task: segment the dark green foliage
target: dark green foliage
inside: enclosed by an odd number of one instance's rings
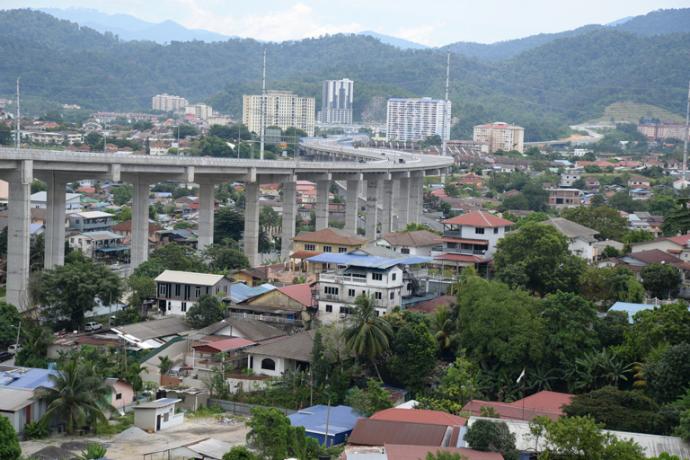
[[[494,261],[495,269],[500,280],[512,286],[522,287],[542,295],[559,290],[566,291],[576,291],[579,287],[579,278],[585,267],[584,261],[578,257],[570,255],[566,238],[553,227],[543,224],[530,222],[521,226],[519,230],[504,237],[498,243]]]
[[[660,305],[652,310],[642,311],[636,314],[634,323],[626,335],[625,342],[625,349],[631,360],[638,361],[646,360],[648,355],[657,347],[665,345],[676,345],[684,343],[690,343],[690,312],[686,304],[680,303]]]
[[[10,304],[4,302],[0,302],[0,349],[6,349],[11,344],[16,342],[20,320],[20,315],[16,307]]]
[[[12,144],[12,132],[10,128],[10,127],[3,123],[0,123],[0,145],[8,145]]]
[[[604,424],[605,429],[633,432],[657,434],[667,434],[670,429],[663,417],[659,412],[659,406],[650,398],[639,391],[625,391],[612,387],[606,387],[587,393],[576,395],[570,404],[563,409],[568,416],[591,416],[596,422]]]
[[[667,347],[660,355],[654,357],[648,361],[644,367],[644,371],[647,381],[647,390],[652,397],[661,403],[669,402],[684,394],[687,389],[690,388],[690,342]]]
[[[276,409],[272,408],[262,408],[256,407],[251,410],[252,418],[246,423],[250,430],[247,436],[248,445],[257,451],[260,457],[269,460],[281,460],[292,457],[307,460],[315,460],[319,452],[319,445],[315,439],[306,437],[304,428],[291,426],[290,421],[286,416]]]
[[[250,266],[246,255],[241,250],[225,246],[212,245],[205,250],[205,254],[210,258],[209,268],[215,272],[224,272],[232,270],[246,268]]]
[[[122,283],[120,277],[104,265],[97,263],[76,251],[69,254],[66,258],[65,265],[41,273],[39,282],[34,284],[36,290],[32,294],[41,304],[49,307],[48,313],[54,318],[67,317],[71,328],[77,329],[83,325],[85,313],[91,310],[95,305],[96,299],[100,299],[105,303],[118,300],[122,291]]]
[[[187,321],[193,328],[200,329],[223,319],[224,315],[224,307],[221,301],[211,295],[205,295],[200,298],[198,302],[188,309],[186,316]]]
[[[627,221],[614,209],[607,206],[586,207],[583,206],[579,207],[567,209],[561,213],[562,217],[598,231],[600,239],[611,239],[620,241],[626,232],[627,228]]]
[[[390,399],[390,394],[380,385],[382,384],[374,379],[368,379],[366,388],[362,389],[356,387],[349,390],[345,399],[345,403],[353,408],[363,416],[368,417],[378,411],[392,407]]]
[[[241,239],[244,229],[244,215],[228,207],[222,207],[215,212],[214,221],[214,243],[219,244],[228,239],[238,241]]]
[[[682,280],[682,276],[679,270],[671,265],[658,263],[654,263],[646,266],[641,270],[640,274],[642,278],[642,283],[645,288],[649,292],[651,296],[661,299],[669,298],[676,295],[679,291]]]
[[[515,435],[511,433],[505,422],[484,420],[476,420],[473,425],[469,427],[465,436],[465,440],[473,450],[500,452],[506,460],[518,460],[519,454],[515,447]]]
[[[393,335],[390,342],[390,356],[385,362],[385,374],[391,377],[394,382],[399,384],[406,388],[416,392],[421,390],[428,386],[427,379],[434,367],[438,350],[436,342],[424,319],[406,312],[399,321],[394,318],[387,318],[393,327]]]
[[[113,199],[113,203],[119,206],[126,204],[131,201],[133,194],[133,189],[131,185],[125,184],[121,184],[116,187],[113,187],[112,191]]]
[[[52,342],[53,337],[50,330],[40,324],[38,321],[24,320],[22,323],[21,337],[20,342],[23,348],[16,354],[15,364],[27,367],[39,367],[43,368],[47,367],[47,351],[48,347]]]
[[[8,418],[1,416],[0,419],[0,460],[19,460],[21,457],[21,449],[17,435],[13,427]]]
[[[672,236],[678,234],[684,234],[690,231],[690,209],[688,209],[688,199],[679,199],[673,208],[668,213],[665,218],[662,229],[665,235]]]
[[[260,460],[258,456],[244,446],[234,446],[231,450],[223,455],[222,460]]]
[[[34,439],[41,439],[46,437],[49,435],[49,431],[46,419],[42,419],[32,422],[28,422],[24,427],[24,438],[29,440]]]

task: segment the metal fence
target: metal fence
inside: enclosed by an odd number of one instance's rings
[[[251,415],[251,409],[255,407],[273,408],[278,410],[284,414],[289,415],[297,412],[298,411],[272,406],[264,406],[239,402],[215,399],[208,399],[208,406],[219,406],[225,411],[238,415],[249,416]]]

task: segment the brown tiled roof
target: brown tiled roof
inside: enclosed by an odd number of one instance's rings
[[[366,238],[360,237],[340,229],[330,228],[324,229],[312,232],[302,232],[294,237],[293,241],[316,243],[340,245],[362,245],[366,243]]]
[[[485,228],[504,227],[514,225],[514,223],[485,211],[475,211],[469,213],[463,214],[443,221],[444,224],[457,225],[464,225]]]
[[[446,433],[454,428],[443,425],[436,425],[368,419],[359,419],[352,432],[347,442],[352,445],[381,446],[385,444],[397,444],[431,446],[441,446]]]
[[[113,224],[112,230],[117,233],[131,233],[132,225],[132,220],[127,220],[114,225]],[[151,235],[162,229],[158,224],[153,223],[149,223],[148,231],[150,236]]]
[[[441,243],[441,237],[438,235],[426,230],[417,230],[419,231],[397,232],[392,232],[384,234],[382,238],[393,246],[419,247],[436,245]]]
[[[311,362],[314,337],[314,330],[309,330],[289,336],[279,337],[256,347],[247,350],[248,353],[266,356],[283,358],[306,362]]]
[[[408,409],[390,408],[376,412],[369,419],[376,420],[384,420],[398,422],[416,423],[449,426],[463,426],[467,419],[441,411],[421,409]]]
[[[408,310],[416,312],[429,313],[435,312],[439,308],[443,306],[447,306],[449,307],[456,304],[457,300],[455,296],[449,295],[443,295],[430,300],[429,300],[415,304],[408,308]]]
[[[417,446],[394,444],[385,444],[385,449],[387,460],[418,460],[427,458],[428,453],[434,454],[440,451],[455,454],[459,454],[461,459],[472,460],[503,460],[503,456],[497,452],[485,452],[467,448],[444,447],[430,446]]]
[[[564,415],[562,408],[571,402],[573,395],[569,394],[550,391],[541,391],[532,395],[510,403],[476,400],[472,400],[463,407],[462,412],[467,412],[475,416],[480,416],[482,407],[492,407],[503,418],[528,421],[537,416],[546,416],[554,420]]]
[[[652,250],[636,252],[629,255],[629,257],[638,260],[647,264],[660,263],[666,263],[673,264],[680,263],[683,261],[677,257],[665,252],[658,249],[652,249]]]

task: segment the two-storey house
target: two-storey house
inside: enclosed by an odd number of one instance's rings
[[[367,239],[350,233],[343,230],[329,227],[321,230],[310,232],[301,232],[293,238],[293,251],[290,256],[292,269],[311,272],[313,269],[307,261],[311,257],[324,253],[347,253],[361,247],[367,243]]]
[[[69,231],[76,233],[80,233],[102,231],[111,231],[114,224],[113,215],[102,211],[84,211],[75,213],[68,215],[69,223]]]
[[[318,283],[317,297],[318,305],[318,318],[325,323],[330,323],[346,317],[352,311],[357,297],[363,294],[369,296],[374,300],[378,314],[383,315],[402,305],[403,297],[410,295],[414,288],[406,274],[406,267],[430,262],[432,258],[416,256],[390,257],[376,256],[360,249],[347,253],[325,253],[307,259],[313,267],[321,267]]]
[[[213,295],[223,298],[229,295],[231,281],[222,275],[170,270],[166,270],[155,279],[156,285],[156,297],[158,306],[162,313],[173,315],[185,315],[188,309],[204,295]]]
[[[451,218],[443,221],[444,230],[442,239],[443,243],[443,252],[433,257],[438,265],[449,266],[457,268],[469,266],[475,266],[479,271],[482,265],[486,266],[491,260],[499,240],[505,236],[511,229],[513,222],[502,218],[485,211],[475,211]]]
[[[86,256],[92,259],[108,263],[119,262],[129,262],[129,256],[130,248],[123,243],[124,236],[110,231],[91,231],[70,236],[68,240],[70,248],[81,251]]]

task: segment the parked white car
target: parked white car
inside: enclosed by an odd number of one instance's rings
[[[100,323],[96,322],[87,322],[84,327],[84,330],[87,331],[94,331],[98,330],[102,328],[102,326]]]

